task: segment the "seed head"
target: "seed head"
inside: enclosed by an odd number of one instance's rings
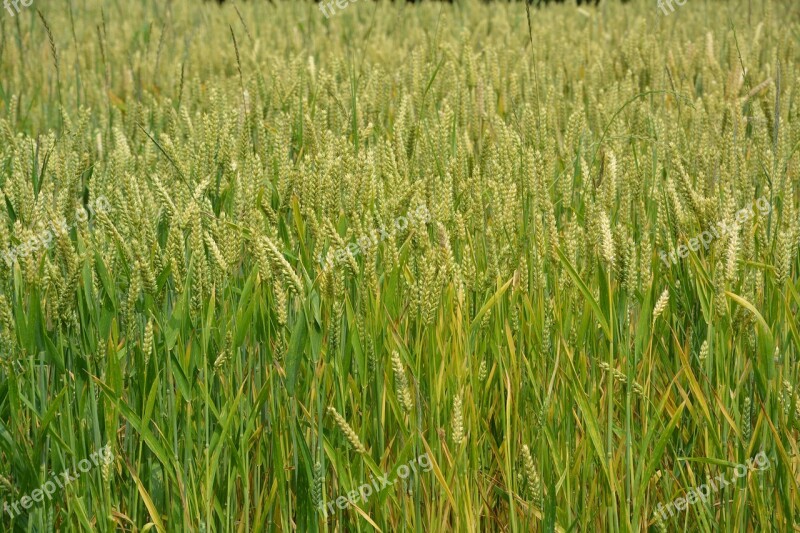
[[[368,452],[361,442],[356,433],[339,413],[333,407],[329,406],[327,409],[328,413],[334,418],[335,423],[339,426],[340,430],[344,433],[354,450],[361,454],[365,454]]]
[[[392,363],[395,379],[395,385],[398,401],[405,412],[410,412],[413,407],[413,402],[404,368],[398,352],[394,351],[392,355]]]
[[[464,440],[464,427],[462,407],[462,400],[461,393],[456,395],[453,404],[452,427],[452,435],[453,441],[456,445],[460,445]]]
[[[657,301],[653,311],[653,323],[654,325],[657,319],[663,312],[666,308],[668,304],[669,300],[669,288],[665,288],[665,289]]]

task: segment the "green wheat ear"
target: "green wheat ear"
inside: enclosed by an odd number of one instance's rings
[[[751,400],[748,395],[744,400],[742,410],[742,431],[743,439],[746,448],[748,446],[751,438],[751,427],[752,404]]]
[[[321,463],[317,461],[314,466],[313,474],[312,495],[312,500],[314,508],[319,508],[323,503],[323,495],[325,479],[324,471]]]
[[[652,322],[655,323],[659,316],[661,316],[664,311],[667,307],[670,297],[669,288],[665,288],[655,305],[653,311],[653,315]]]
[[[461,445],[464,440],[464,427],[462,396],[460,392],[455,397],[453,401],[452,418],[451,424],[452,428],[452,439],[455,445]]]
[[[303,295],[303,285],[300,278],[285,258],[282,253],[280,253],[275,245],[270,238],[265,236],[261,239],[266,247],[266,252],[271,261],[273,266],[281,273],[284,281],[287,285],[289,292],[297,296]]]
[[[523,463],[525,473],[526,485],[531,500],[538,508],[542,509],[542,488],[541,481],[535,467],[533,458],[527,445],[523,445],[522,449]]]
[[[355,432],[340,414],[333,407],[329,406],[327,409],[328,413],[333,417],[336,424],[345,435],[347,439],[350,443],[354,450],[361,454],[366,454],[367,450],[363,445]]]
[[[413,402],[404,368],[398,352],[397,351],[393,351],[391,360],[395,378],[395,385],[398,401],[405,412],[411,412],[413,408]]]

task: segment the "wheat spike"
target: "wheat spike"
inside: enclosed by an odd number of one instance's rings
[[[333,407],[329,406],[327,410],[346,437],[355,451],[362,454],[366,454],[367,450],[363,445],[355,432],[340,414]]]

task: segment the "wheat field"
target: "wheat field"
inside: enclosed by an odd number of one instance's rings
[[[245,2],[37,0],[2,10],[0,30],[0,531],[317,532],[485,532],[799,531],[800,287],[800,7],[793,2],[689,0],[662,12],[653,0],[528,8],[524,3],[348,2],[329,16],[313,3],[278,0]]]

